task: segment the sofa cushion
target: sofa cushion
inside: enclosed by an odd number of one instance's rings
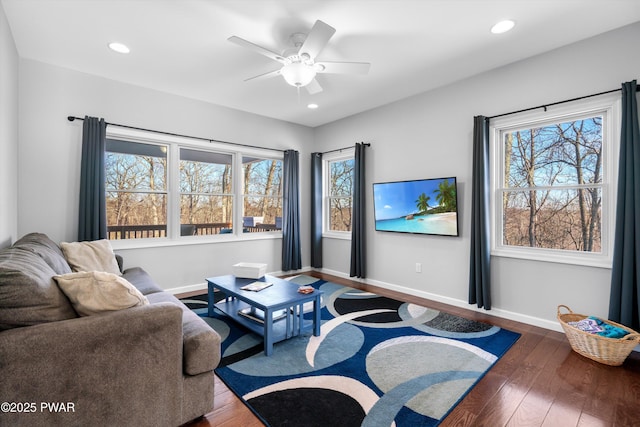
[[[62,242],[60,246],[64,255],[72,270],[76,272],[83,271],[101,271],[119,275],[120,270],[110,243],[106,238],[101,240],[77,242]]]
[[[41,233],[31,233],[24,236],[13,244],[13,247],[16,247],[30,251],[38,255],[58,274],[64,274],[69,273],[72,271],[64,256],[59,246],[46,235]]]
[[[33,252],[19,247],[10,247],[0,251],[0,330],[4,330],[19,327],[75,318],[77,315],[70,302],[58,287],[53,278],[57,273],[39,256]]]
[[[166,292],[154,293],[146,296],[151,304],[162,302],[170,302],[175,304],[181,308],[183,312],[183,365],[184,373],[190,375],[195,375],[211,371],[218,365],[221,356],[220,349],[220,336],[201,318],[188,308],[174,296]]]
[[[111,273],[94,271],[90,272],[77,272],[54,276],[59,286],[71,302],[76,312],[81,316],[86,316],[109,311],[114,311],[149,304],[147,298],[143,295],[130,283],[126,279]]]

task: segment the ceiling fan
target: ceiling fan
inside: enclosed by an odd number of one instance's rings
[[[310,94],[321,92],[322,88],[315,78],[318,73],[347,74],[367,74],[371,63],[355,62],[338,62],[316,61],[317,57],[324,48],[336,30],[322,21],[317,20],[308,35],[303,33],[293,33],[290,38],[293,47],[285,50],[281,55],[236,36],[229,37],[228,41],[250,49],[282,64],[281,68],[246,79],[245,81],[282,76],[288,84],[297,88],[305,87]]]

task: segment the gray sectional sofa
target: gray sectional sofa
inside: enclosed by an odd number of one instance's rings
[[[0,425],[23,426],[177,426],[210,412],[213,405],[214,383],[213,370],[220,361],[220,336],[202,320],[172,295],[163,291],[143,269],[136,267],[122,271],[122,277],[135,286],[148,300],[149,304],[87,316],[79,317],[69,300],[57,285],[54,276],[70,273],[71,269],[58,245],[43,234],[33,233],[25,236],[10,247],[0,250],[0,404]]]

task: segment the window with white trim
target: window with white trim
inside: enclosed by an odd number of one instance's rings
[[[168,190],[167,159],[168,145],[130,142],[122,140],[106,139],[105,173],[108,238],[113,239],[146,238],[166,237]]]
[[[607,267],[611,262],[611,242],[613,234],[615,170],[619,133],[619,97],[608,96],[597,100],[580,101],[558,107],[551,111],[542,111],[493,119],[490,124],[492,175],[492,255]]]
[[[243,156],[242,164],[243,168],[243,232],[277,231],[282,229],[282,173],[283,163],[281,159],[268,159],[250,156]]]
[[[355,162],[353,150],[344,150],[343,152],[327,154],[323,157],[324,165],[323,176],[324,174],[324,202],[323,206],[324,216],[324,233],[338,237],[349,238],[351,234],[352,204],[354,172],[354,166]]]
[[[242,147],[242,152],[231,145],[206,143],[185,138],[108,128],[107,136],[105,170],[108,238],[112,240],[151,239],[201,239],[205,236],[230,235],[247,238],[256,237],[256,233],[280,235],[282,216],[282,157],[272,151]]]
[[[233,154],[223,153],[191,148],[180,147],[179,171],[180,175],[180,236],[221,234],[233,232],[233,201],[234,197],[232,181],[233,163]]]

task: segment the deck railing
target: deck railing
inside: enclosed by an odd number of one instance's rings
[[[108,240],[151,238],[159,238],[167,236],[167,229],[166,224],[160,224],[156,225],[119,225],[107,227]],[[202,235],[211,235],[232,233],[232,223],[203,223],[201,224],[181,224],[181,236]],[[243,232],[255,232],[276,231],[282,229],[273,224],[257,224],[254,226],[243,226]]]
[[[107,238],[110,240],[129,239],[152,238],[166,237],[166,224],[160,225],[127,225],[107,226]]]

